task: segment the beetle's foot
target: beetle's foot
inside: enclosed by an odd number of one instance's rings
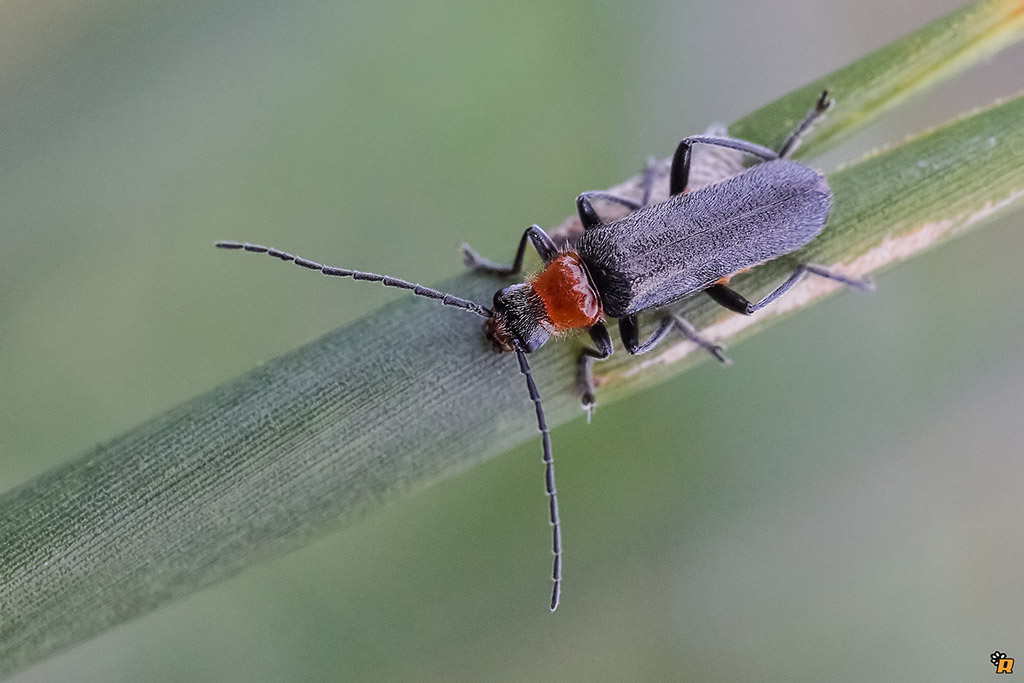
[[[724,354],[727,348],[725,344],[719,341],[712,341],[696,334],[692,336],[688,335],[686,336],[699,347],[707,352],[711,355],[723,366],[728,366],[732,364],[731,359]]]
[[[732,361],[723,354],[726,349],[725,343],[715,340],[711,340],[705,337],[697,331],[695,327],[684,318],[678,315],[672,315],[671,318],[674,322],[675,326],[684,337],[709,353],[724,366],[731,365]]]
[[[831,97],[830,90],[824,89],[817,102],[814,111],[819,115],[823,114],[833,107],[835,104],[835,100]]]
[[[487,261],[467,244],[463,243],[460,247],[463,257],[463,261],[466,266],[472,269],[479,269]]]
[[[588,389],[584,391],[582,395],[581,406],[586,413],[587,417],[587,423],[590,423],[597,404],[593,391]]]
[[[706,346],[703,346],[718,362],[724,366],[728,366],[732,364],[732,360],[723,354],[727,348],[725,344],[716,340],[715,342],[708,342]]]
[[[492,273],[503,275],[513,274],[517,271],[509,264],[498,264],[482,256],[473,249],[467,244],[463,243],[460,248],[463,255],[464,264],[471,269],[479,272]]]
[[[876,283],[874,278],[870,276],[865,276],[860,278],[849,278],[846,284],[850,287],[862,291],[871,292],[876,290]]]

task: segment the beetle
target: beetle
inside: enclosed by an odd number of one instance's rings
[[[646,173],[641,202],[605,192],[584,192],[575,200],[583,234],[561,247],[537,224],[523,232],[511,265],[496,264],[463,245],[466,264],[478,271],[507,276],[521,272],[527,244],[533,245],[545,267],[527,280],[496,291],[491,309],[457,296],[394,277],[325,265],[263,245],[226,241],[216,243],[218,248],[263,253],[327,275],[379,282],[485,317],[484,333],[494,352],[515,352],[535,410],[542,443],[554,559],[551,611],[558,607],[562,580],[562,542],[550,436],[527,356],[555,336],[586,329],[595,347],[582,349],[576,365],[582,404],[589,418],[595,405],[592,362],[610,357],[614,346],[604,321],[616,317],[623,345],[629,354],[644,354],[675,330],[725,364],[724,346],[701,335],[689,322],[676,313],[665,312],[653,333],[641,343],[638,314],[663,308],[680,299],[703,291],[728,310],[749,316],[779,298],[809,273],[858,289],[873,289],[871,279],[849,277],[814,264],[801,263],[779,287],[755,303],[727,286],[731,276],[797,250],[822,232],[830,211],[832,195],[823,173],[788,159],[804,135],[834,103],[826,89],[778,152],[745,140],[704,135],[688,137],[680,142],[671,163],[668,200],[650,203],[652,174]],[[701,143],[742,152],[760,161],[734,176],[690,192],[688,187],[693,147]],[[626,216],[604,223],[593,206],[594,199],[616,203],[630,210]]]

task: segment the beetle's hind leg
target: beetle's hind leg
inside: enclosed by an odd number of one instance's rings
[[[758,157],[763,161],[769,161],[790,156],[797,148],[803,138],[834,103],[828,90],[824,90],[814,106],[784,143],[778,153],[754,143],[739,139],[706,135],[689,137],[680,142],[672,161],[670,176],[670,195],[675,195],[687,190],[689,179],[693,145],[698,143],[717,146],[736,150]]]
[[[834,100],[830,96],[829,90],[825,89],[822,93],[814,107],[807,113],[802,121],[781,147],[778,154],[780,158],[787,158],[798,148],[804,136],[811,131],[813,127],[820,119],[834,104]]]
[[[714,301],[728,309],[742,314],[749,315],[763,308],[783,295],[788,291],[807,274],[811,274],[838,282],[854,289],[871,292],[874,288],[874,281],[871,277],[858,278],[847,276],[830,270],[824,267],[812,264],[800,264],[784,283],[757,303],[753,303],[737,292],[724,284],[715,284],[705,290]]]
[[[464,257],[465,264],[473,270],[504,275],[518,274],[521,270],[527,241],[531,242],[546,266],[559,254],[557,246],[544,230],[535,224],[526,230],[523,234],[518,245],[513,262],[508,265],[499,264],[481,256],[466,243],[461,246]]]
[[[604,360],[612,354],[613,348],[612,342],[606,327],[603,323],[597,323],[588,330],[590,336],[596,348],[583,347],[580,354],[577,367],[582,406],[587,413],[588,424],[596,405],[595,394],[595,387],[592,367],[594,360]]]
[[[658,328],[642,345],[639,341],[639,324],[636,314],[619,318],[620,334],[627,352],[633,355],[642,354],[648,352],[661,342],[668,333],[674,329],[678,330],[684,337],[709,353],[721,363],[727,365],[732,363],[723,353],[726,347],[720,342],[710,340],[701,335],[691,323],[677,314],[666,315],[660,322]]]
[[[770,161],[778,158],[778,154],[772,150],[757,144],[744,140],[733,138],[702,135],[685,138],[679,144],[673,158],[670,174],[670,195],[675,195],[686,191],[689,180],[693,144],[706,144],[735,150],[758,157],[764,161]]]

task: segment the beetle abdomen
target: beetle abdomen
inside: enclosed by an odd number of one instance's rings
[[[602,298],[606,315],[619,318],[645,309],[660,307],[686,295],[703,290],[721,278],[791,252],[806,244],[822,230],[830,210],[831,192],[823,175],[808,167],[790,161],[778,160],[755,165],[740,175],[687,194],[676,195],[663,203],[644,207],[615,222],[589,230],[580,239],[577,248]]]

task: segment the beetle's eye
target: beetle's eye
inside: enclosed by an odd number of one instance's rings
[[[495,314],[504,313],[507,309],[504,299],[505,289],[503,289],[496,292],[493,299],[493,309]]]

